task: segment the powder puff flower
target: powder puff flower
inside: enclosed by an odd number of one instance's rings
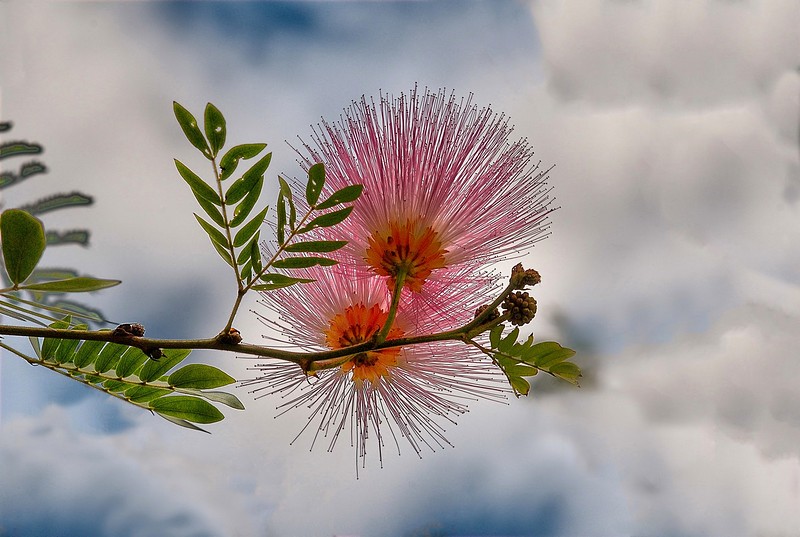
[[[279,395],[283,401],[278,408],[285,412],[298,408],[310,408],[308,422],[301,431],[314,430],[312,445],[324,437],[331,451],[342,433],[347,434],[356,449],[356,460],[363,466],[367,453],[374,447],[381,462],[387,443],[394,444],[399,453],[401,437],[419,455],[425,447],[434,450],[447,444],[443,427],[468,410],[465,403],[478,398],[503,399],[507,390],[501,372],[463,343],[450,341],[394,347],[359,353],[337,361],[336,365],[308,376],[295,364],[277,360],[257,364],[249,369],[261,372],[258,376],[242,384],[256,386],[253,390],[261,395]],[[263,294],[263,304],[280,315],[276,321],[269,315],[260,315],[262,322],[279,330],[285,341],[306,351],[336,349],[368,341],[386,322],[390,305],[390,293],[382,279],[357,274],[352,267],[341,266],[292,272],[317,281]],[[405,307],[399,310],[388,334],[388,340],[429,333],[435,329],[436,322],[428,313]],[[436,315],[457,316],[468,322],[463,303],[454,297]],[[476,289],[460,289],[468,296]]]
[[[426,281],[457,283],[465,273],[474,275],[497,260],[525,253],[532,244],[546,236],[551,203],[545,173],[532,161],[533,150],[526,140],[509,141],[512,129],[504,115],[473,105],[471,96],[461,101],[443,91],[418,93],[416,89],[393,99],[382,94],[377,105],[365,98],[353,103],[335,125],[324,121],[313,130],[312,143],[304,143],[298,153],[305,168],[322,161],[326,167],[326,183],[333,190],[359,182],[365,188],[350,217],[337,228],[338,234],[349,238],[348,251],[358,265],[386,279],[389,288],[394,288],[396,278],[402,274],[404,288],[417,294],[426,290]]]

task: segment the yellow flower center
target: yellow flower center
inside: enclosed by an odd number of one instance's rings
[[[430,227],[422,227],[408,220],[403,225],[393,221],[389,226],[388,232],[373,232],[369,238],[369,245],[366,251],[366,261],[378,275],[389,276],[388,285],[390,289],[394,288],[398,274],[404,274],[404,286],[415,292],[420,292],[425,281],[435,269],[444,268],[447,250],[443,249],[437,232]]]
[[[329,323],[329,328],[326,332],[326,342],[329,348],[336,349],[345,347],[368,341],[373,335],[379,331],[388,318],[388,313],[384,311],[377,305],[368,307],[361,303],[348,307],[342,312],[334,316]],[[379,378],[389,376],[391,367],[397,366],[400,347],[359,353],[340,367],[344,373],[352,372],[352,381],[359,381],[367,380],[374,384],[378,382]],[[388,334],[389,339],[400,337],[405,332],[393,325]]]

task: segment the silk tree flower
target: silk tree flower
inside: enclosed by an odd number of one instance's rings
[[[473,349],[460,342],[437,342],[388,348],[351,355],[330,368],[317,371],[311,377],[292,362],[268,360],[248,368],[260,372],[257,377],[243,382],[261,396],[278,395],[283,401],[278,407],[282,414],[298,408],[310,408],[310,417],[298,436],[308,430],[314,431],[312,445],[324,438],[330,452],[343,433],[355,447],[357,465],[364,465],[368,451],[374,448],[382,465],[384,449],[391,444],[399,451],[402,437],[419,456],[425,448],[435,450],[449,444],[444,435],[444,427],[466,411],[468,402],[479,398],[504,399],[508,389],[500,371]],[[350,266],[331,267],[292,272],[317,281],[262,294],[262,304],[279,315],[259,314],[263,323],[278,330],[283,341],[306,351],[336,349],[368,341],[386,323],[390,302],[389,290],[381,279],[358,273]],[[389,340],[432,332],[437,324],[429,310],[423,311],[408,306],[400,308],[388,336]],[[450,303],[435,315],[464,315],[462,300],[452,296]]]
[[[378,104],[365,98],[353,103],[334,124],[325,121],[313,128],[312,143],[303,142],[299,152],[301,165],[307,168],[317,162],[325,163],[327,185],[334,190],[357,182],[365,186],[352,214],[336,231],[350,240],[349,253],[356,264],[385,279],[393,290],[396,278],[402,273],[405,288],[416,294],[427,292],[428,281],[437,281],[436,289],[446,282],[463,281],[463,274],[475,275],[498,260],[525,254],[531,246],[548,235],[548,214],[553,211],[546,174],[533,159],[533,149],[525,139],[511,141],[512,128],[505,116],[472,104],[472,96],[460,100],[444,91],[418,93],[417,88],[394,99],[381,94]]]

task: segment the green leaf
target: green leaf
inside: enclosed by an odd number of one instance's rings
[[[240,271],[240,277],[242,282],[249,283],[251,279],[253,271],[252,264],[251,260],[248,258],[244,265],[241,266]]]
[[[119,359],[130,347],[123,345],[109,342],[100,352],[94,364],[95,371],[99,373],[104,373],[115,368]]]
[[[338,262],[329,258],[312,256],[306,257],[291,257],[282,259],[273,263],[274,268],[288,269],[309,268],[317,265],[324,266],[332,266],[338,264]]]
[[[220,205],[222,204],[219,196],[211,186],[177,159],[174,159],[175,165],[181,176],[191,188],[196,197],[200,197],[216,205]]]
[[[41,359],[42,357],[41,350],[41,346],[39,338],[32,337],[28,337],[29,341],[33,350],[37,357]]]
[[[268,153],[253,165],[249,170],[244,173],[242,177],[234,182],[225,194],[225,204],[232,205],[238,202],[254,188],[255,188],[259,180],[262,179],[271,159],[272,153]]]
[[[344,247],[347,243],[347,241],[306,241],[289,245],[284,249],[288,252],[306,252],[323,253],[332,252]]]
[[[74,365],[79,368],[83,368],[94,362],[97,357],[101,349],[107,342],[91,340],[89,341],[84,341],[76,353],[73,359]]]
[[[44,304],[40,302],[36,302],[23,299],[17,296],[9,295],[4,295],[4,297],[20,303],[26,304],[35,308],[42,309],[62,315],[69,315],[87,320],[101,322],[103,319],[99,312],[93,311],[83,306],[79,306],[69,301],[62,300],[51,304]],[[37,312],[35,314],[43,318],[47,317]],[[38,271],[34,271],[34,277]],[[23,308],[23,311],[29,311]]]
[[[212,240],[212,245],[220,256],[227,264],[233,268],[234,266],[233,260],[228,249],[224,246],[217,243]]]
[[[269,274],[265,274],[260,277],[261,280],[268,283],[253,286],[253,289],[257,291],[268,291],[286,287],[299,283],[310,283],[315,281],[314,279],[290,277],[282,274],[273,273]]]
[[[18,288],[28,290],[48,292],[88,292],[95,291],[119,285],[122,282],[118,280],[102,279],[87,277],[76,277],[62,280],[22,285]]]
[[[298,231],[298,233],[304,233],[319,227],[330,227],[340,223],[348,217],[354,208],[351,206],[342,209],[321,215],[315,218],[307,225]]]
[[[228,150],[222,158],[220,162],[220,180],[224,180],[230,177],[238,166],[240,159],[249,159],[258,155],[266,146],[266,144],[244,144],[235,146]]]
[[[118,364],[115,369],[117,376],[122,378],[130,376],[143,364],[148,360],[148,356],[143,353],[140,349],[131,346],[120,358]]]
[[[549,341],[536,344],[529,351],[525,353],[523,357],[526,362],[543,369],[549,369],[553,366],[570,358],[576,354],[574,350],[562,347],[559,343]]]
[[[524,364],[515,363],[504,367],[504,370],[508,376],[527,377],[533,376],[537,375],[539,370],[532,366]]]
[[[190,364],[181,368],[170,375],[167,381],[171,386],[178,388],[210,389],[228,385],[235,382],[235,379],[230,376],[226,373],[215,367],[203,364]]]
[[[315,207],[316,210],[323,210],[331,208],[339,204],[355,201],[361,194],[363,190],[363,185],[357,184],[348,186],[336,191],[328,198],[320,204]]]
[[[518,336],[519,332],[519,328],[515,327],[509,334],[498,343],[497,350],[506,354],[509,354]]]
[[[125,397],[133,402],[144,403],[171,393],[171,390],[163,388],[148,386],[135,386],[128,389],[124,392]]]
[[[130,383],[124,381],[111,379],[103,382],[102,384],[105,389],[110,392],[121,392],[131,387]]]
[[[296,209],[293,200],[293,194],[289,185],[283,178],[279,176],[278,178],[280,186],[281,192],[283,193],[284,197],[288,203],[290,211],[289,212],[289,226],[291,230],[295,230],[296,216]]]
[[[177,120],[189,142],[206,156],[209,160],[213,157],[211,151],[203,135],[198,126],[197,120],[189,111],[177,102],[173,102],[173,109]]]
[[[2,241],[2,251],[6,270],[10,279],[13,284],[19,284],[25,281],[37,265],[46,247],[46,242],[44,228],[41,221],[24,211],[16,209],[10,209],[3,212],[0,216],[0,237]]]
[[[238,253],[236,261],[238,265],[243,265],[250,261],[251,255],[250,247],[249,246],[246,248],[244,248]],[[258,241],[257,240],[260,234],[258,231],[254,237],[254,240]]]
[[[224,146],[226,138],[226,121],[222,114],[210,101],[206,106],[204,116],[204,127],[206,135],[211,147],[212,156],[216,157],[220,149]]]
[[[227,239],[223,233],[206,221],[201,217],[195,213],[194,215],[198,222],[201,226],[206,232],[211,240],[215,243],[225,248],[229,247]]]
[[[80,343],[80,340],[63,339],[59,345],[55,352],[55,360],[58,364],[72,362],[74,359],[75,351]],[[88,325],[81,325],[73,328],[76,330],[88,330]]]
[[[277,225],[276,223],[277,240],[279,245],[283,245],[285,241],[285,233],[286,217],[285,198],[282,190],[280,190],[278,196],[276,208],[277,212]]]
[[[60,193],[40,199],[32,203],[21,206],[18,209],[28,212],[33,215],[37,215],[65,208],[90,205],[93,203],[93,197],[75,191],[68,193]]]
[[[83,246],[88,246],[90,234],[88,230],[82,229],[76,229],[67,231],[50,230],[46,231],[46,242],[48,246],[55,246],[71,244],[77,244]]]
[[[58,347],[63,340],[59,338],[43,338],[39,356],[46,360],[51,361],[55,360],[56,352]],[[71,318],[68,316],[63,319],[56,321],[47,326],[50,328],[57,329],[69,329],[71,322]]]
[[[38,324],[43,324],[40,320],[45,320],[53,322],[59,319],[33,309],[29,309],[11,302],[4,301],[0,301],[0,313],[18,320],[27,321]],[[14,300],[16,297],[10,294],[1,296]],[[65,311],[61,311],[60,314],[69,316],[70,312]],[[39,309],[39,304],[34,303],[33,308]]]
[[[263,177],[259,177],[256,184],[247,194],[241,203],[234,208],[233,217],[230,223],[231,228],[236,227],[246,220],[259,198],[261,193],[264,181]]]
[[[236,234],[233,241],[234,246],[238,248],[244,245],[259,229],[263,224],[269,207],[265,207],[262,211],[239,230]]]
[[[503,329],[504,329],[503,325],[497,325],[491,329],[489,336],[490,342],[491,347],[496,349],[499,345]]]
[[[223,227],[225,226],[223,217],[221,212],[214,204],[195,194],[195,197],[201,207],[206,213],[218,226]]]
[[[192,396],[176,395],[178,396],[167,396],[156,399],[150,402],[149,405],[152,410],[162,415],[183,419],[195,423],[213,423],[224,419],[224,415],[215,407],[205,400]]]
[[[306,199],[310,207],[313,207],[319,199],[320,194],[324,186],[325,180],[325,169],[323,163],[316,163],[309,168],[308,175],[308,181],[306,187]]]
[[[259,248],[258,241],[258,235],[256,235],[249,245],[250,255],[250,262],[254,273],[258,274],[263,268],[261,256],[261,252]]]
[[[218,391],[204,391],[184,388],[182,389],[178,389],[179,392],[198,396],[214,402],[221,403],[238,410],[244,410],[245,408],[239,399],[234,395],[226,392]]]
[[[530,383],[526,379],[519,377],[509,377],[509,382],[514,391],[517,396],[522,395],[528,396],[530,389]]]
[[[157,361],[151,360],[146,363],[138,375],[142,382],[151,382],[158,379],[186,358],[191,352],[191,350],[181,349],[164,349],[162,357]]]
[[[580,369],[576,364],[569,362],[563,362],[555,365],[550,368],[549,372],[555,376],[567,381],[578,386],[578,378],[582,377]]]
[[[210,434],[209,432],[183,419],[178,418],[170,416],[163,414],[159,414],[162,418],[175,424],[186,428]]]

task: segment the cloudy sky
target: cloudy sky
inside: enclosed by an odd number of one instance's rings
[[[519,136],[530,139],[543,163],[556,165],[551,177],[560,209],[553,217],[552,235],[523,260],[543,273],[535,335],[575,348],[586,376],[581,389],[537,378],[529,399],[477,404],[448,433],[454,449],[386,458],[383,470],[372,464],[356,481],[347,443],[331,453],[289,443],[306,417],[300,413],[275,419],[275,403],[238,392],[249,410],[230,415],[206,436],[179,428],[6,355],[0,357],[0,535],[204,536],[797,536],[800,526],[800,194],[800,5],[794,0],[663,0],[334,2],[85,2],[0,0],[0,118],[16,122],[10,137],[42,142],[49,175],[3,193],[9,206],[55,191],[82,190],[96,196],[95,207],[52,214],[46,224],[61,228],[90,227],[92,247],[48,252],[50,265],[73,265],[98,276],[121,278],[125,284],[92,298],[113,321],[142,321],[153,337],[201,337],[217,332],[233,299],[234,284],[193,219],[194,201],[173,168],[172,158],[198,163],[171,115],[173,99],[198,113],[209,100],[226,113],[230,143],[265,141],[275,154],[269,174],[301,175],[286,144],[322,117],[333,118],[360,95],[446,87],[510,115]],[[252,341],[264,329],[246,312],[236,324]],[[242,376],[244,365],[230,356],[203,356]]]

